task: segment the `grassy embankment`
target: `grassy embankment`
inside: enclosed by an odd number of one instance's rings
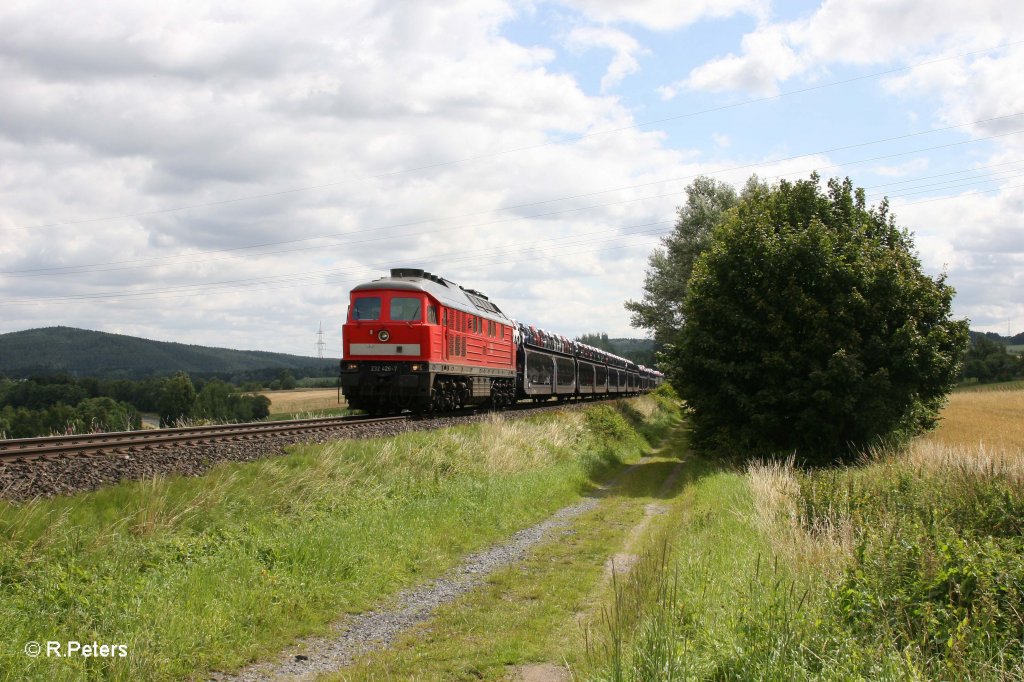
[[[513,421],[497,417],[481,424],[390,439],[339,442],[328,446],[296,448],[289,456],[247,464],[220,465],[203,478],[152,480],[122,484],[92,493],[15,505],[0,502],[0,629],[5,635],[0,657],[0,679],[168,679],[203,675],[206,670],[234,668],[254,659],[273,656],[297,636],[324,631],[340,613],[361,611],[387,600],[403,588],[441,574],[467,553],[491,544],[573,502],[649,447],[621,403]],[[31,658],[22,652],[26,642],[51,640],[127,645],[127,658]],[[650,411],[654,422],[665,418],[660,408]]]
[[[583,676],[608,680],[729,679],[1021,679],[1024,672],[1024,391],[953,393],[938,430],[897,453],[875,453],[855,467],[804,471],[784,463],[754,465],[743,471],[728,470],[696,456],[689,460],[693,481],[684,492],[692,502],[662,543],[649,546],[648,557],[616,590]],[[667,546],[669,558],[657,560]]]

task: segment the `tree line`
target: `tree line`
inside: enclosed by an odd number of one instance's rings
[[[971,344],[967,351],[962,375],[964,379],[976,381],[980,383],[1007,381],[1019,378],[1024,378],[1024,355],[1013,355],[1009,353],[1005,344],[982,334],[972,333]]]
[[[198,379],[194,382],[187,373],[178,373],[173,376],[140,380],[77,378],[66,375],[36,376],[21,381],[0,377],[0,434],[11,439],[58,434],[115,431],[141,428],[141,412],[158,414],[162,426],[170,426],[196,420],[235,422],[259,420],[269,416],[270,399],[252,392],[260,388],[259,384],[237,387],[219,379]],[[288,370],[281,370],[274,382],[280,387],[295,388],[295,380]]]
[[[599,332],[582,334],[574,340],[625,358],[641,365],[652,367],[655,362],[655,349],[654,342],[648,339],[617,338],[612,340],[607,333]]]

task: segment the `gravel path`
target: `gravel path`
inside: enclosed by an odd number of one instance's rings
[[[266,436],[257,439],[134,450],[127,453],[71,456],[21,462],[0,462],[0,498],[20,501],[92,490],[121,481],[149,478],[159,475],[199,476],[223,461],[249,461],[285,454],[285,447],[299,443],[322,443],[341,439],[387,437],[410,431],[423,431],[476,422],[488,418],[487,412],[416,420],[362,425],[351,424],[309,434]],[[576,409],[594,403],[577,403],[565,405],[555,405],[526,410],[500,413],[507,419],[523,418],[540,412],[561,409]]]
[[[335,671],[351,663],[359,655],[388,646],[403,631],[418,623],[428,620],[438,606],[449,602],[483,583],[488,575],[499,569],[524,559],[530,548],[550,536],[553,531],[566,527],[572,518],[598,505],[598,499],[589,498],[576,504],[563,508],[543,522],[515,533],[508,542],[468,556],[463,563],[439,579],[420,587],[399,593],[395,607],[362,613],[335,626],[337,634],[329,637],[307,638],[290,647],[279,661],[252,665],[235,675],[213,674],[209,679],[221,681],[253,682],[280,679],[312,679],[318,674]]]

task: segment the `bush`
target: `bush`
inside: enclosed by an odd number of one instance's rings
[[[116,401],[107,397],[85,399],[75,407],[75,430],[79,432],[101,432],[131,430],[141,428],[141,419],[137,410],[129,404]]]
[[[163,381],[158,404],[161,426],[171,426],[178,422],[191,417],[193,413],[197,397],[194,386],[189,376],[184,373],[179,373],[174,376]]]
[[[901,441],[934,425],[937,412],[958,375],[968,335],[967,322],[950,320],[953,291],[941,276],[935,280],[922,273],[909,233],[896,227],[885,202],[876,209],[866,209],[862,189],[854,192],[851,182],[829,181],[826,195],[813,175],[810,181],[748,186],[740,205],[715,229],[709,247],[697,262],[683,309],[686,321],[673,354],[678,392],[692,410],[694,434],[697,444],[745,455],[796,451],[803,460],[826,461],[856,452],[879,441]]]
[[[205,419],[216,421],[246,422],[266,418],[269,414],[270,400],[263,395],[250,395],[238,393],[234,387],[220,380],[213,380],[206,383],[197,396],[193,412],[195,416]]]

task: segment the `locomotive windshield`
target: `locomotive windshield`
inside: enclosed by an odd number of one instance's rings
[[[380,319],[381,307],[381,297],[364,297],[354,299],[351,311],[351,320],[367,320],[374,321]]]
[[[403,297],[395,297],[391,299],[390,312],[390,319],[393,321],[420,321],[421,317],[421,301],[419,298]]]

